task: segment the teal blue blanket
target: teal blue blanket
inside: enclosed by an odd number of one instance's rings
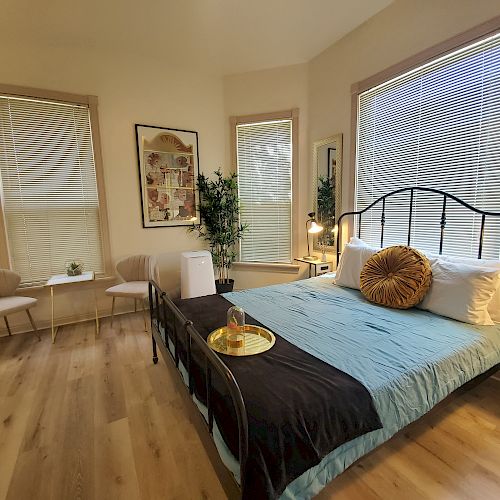
[[[333,284],[333,275],[325,275],[318,278],[224,294],[229,301],[244,308],[248,313],[285,339],[309,353],[356,378],[370,391],[384,427],[344,444],[325,457],[322,462],[291,483],[283,493],[282,498],[310,498],[357,459],[388,439],[402,428],[423,415],[457,388],[500,362],[500,325],[492,327],[475,327],[416,309],[403,311],[385,308],[367,302],[358,291],[339,287]]]

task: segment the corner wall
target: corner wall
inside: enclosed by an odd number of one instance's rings
[[[367,78],[422,51],[480,24],[500,14],[500,2],[496,0],[396,0],[396,1],[310,61],[308,77],[309,129],[309,143],[322,138],[339,132],[343,133],[343,211],[352,209],[354,201],[354,167],[351,163],[350,158],[352,143],[355,138],[351,137],[351,85]]]
[[[299,179],[299,197],[292,202],[298,204],[299,221],[293,221],[293,229],[298,231],[299,255],[307,253],[305,241],[306,235],[304,226],[311,203],[309,173],[308,116],[308,64],[300,64],[266,70],[228,76],[224,78],[224,88],[226,155],[226,163],[232,170],[236,171],[236,165],[231,165],[230,148],[230,132],[229,117],[236,116],[265,113],[299,108],[299,157],[298,161]],[[264,271],[253,269],[235,267],[232,270],[231,275],[235,280],[235,288],[251,288],[270,284],[288,282],[306,276],[305,265],[298,272],[294,270],[286,271]]]
[[[500,14],[500,2],[493,0],[398,0],[306,64],[282,67],[220,78],[190,69],[166,66],[130,55],[119,55],[67,47],[12,47],[6,39],[0,46],[0,79],[2,83],[95,95],[99,97],[99,113],[112,254],[113,261],[134,253],[159,254],[162,286],[173,291],[179,286],[179,255],[182,251],[202,248],[202,244],[182,228],[142,229],[134,130],[133,123],[139,123],[194,130],[199,132],[200,170],[208,174],[220,167],[230,170],[229,133],[229,116],[299,108],[299,181],[298,213],[302,216],[293,226],[299,233],[299,256],[306,253],[304,222],[311,205],[311,143],[340,131],[343,135],[344,159],[343,210],[351,208],[353,200],[353,167],[350,163],[351,133],[351,85],[417,53]],[[299,273],[277,273],[235,268],[232,272],[237,288],[261,286],[274,283],[291,281],[306,275],[305,268]],[[92,317],[93,304],[87,291],[60,294],[55,314],[61,319]],[[32,294],[41,300],[33,314],[40,325],[46,325],[50,317],[50,306],[47,289]],[[99,308],[103,316],[110,313],[110,299],[102,294],[110,282],[99,285]],[[20,313],[11,318],[12,329],[19,330],[28,324]]]
[[[202,249],[202,243],[182,227],[143,229],[142,224],[134,123],[185,129],[199,131],[200,171],[211,172],[225,161],[223,82],[222,78],[199,73],[191,69],[172,67],[125,54],[118,55],[95,51],[65,47],[9,47],[8,40],[0,45],[0,82],[9,84],[98,96],[105,188],[107,197],[112,259],[114,263],[123,257],[138,253],[159,254],[162,287],[168,290],[178,289],[180,280],[180,251]],[[91,292],[74,290],[57,290],[56,316],[61,322],[92,317],[94,304]],[[48,289],[24,292],[39,299],[39,304],[33,310],[33,315],[40,326],[46,326],[50,318],[50,302]],[[102,293],[112,282],[106,281],[97,285],[100,315],[110,314],[111,300]],[[20,313],[9,318],[14,331],[29,329],[26,316]],[[130,310],[134,301],[117,300],[117,310]]]

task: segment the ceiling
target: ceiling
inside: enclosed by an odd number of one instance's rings
[[[134,53],[162,59],[166,64],[194,66],[218,74],[229,74],[306,62],[387,6],[391,0],[49,0],[2,0],[2,14],[0,20],[1,44],[32,45],[39,47],[58,47],[90,49],[114,53]]]

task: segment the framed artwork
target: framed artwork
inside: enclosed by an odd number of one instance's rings
[[[143,227],[147,228],[156,227],[166,227],[199,224],[198,199],[198,192],[196,188],[196,180],[198,176],[198,132],[150,126],[136,124],[137,149],[143,221]]]
[[[327,172],[328,178],[332,178],[333,175],[335,175],[336,167],[336,160],[337,156],[336,151],[336,147],[328,147],[328,161]]]

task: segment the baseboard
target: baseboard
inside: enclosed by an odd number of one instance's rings
[[[89,321],[95,321],[95,312],[89,312],[84,314],[76,316],[65,316],[56,318],[55,322],[55,326],[62,326],[86,322]],[[12,334],[30,333],[33,332],[32,325],[28,322],[11,327]],[[48,320],[38,320],[35,322],[38,330],[51,329],[51,319]],[[98,311],[98,316],[100,320],[111,316],[111,308]],[[115,310],[114,317],[134,312],[134,307],[129,310],[128,309],[117,311]],[[6,327],[0,329],[0,336],[9,336]],[[146,309],[147,316],[149,317],[149,310]],[[137,312],[141,312],[140,308]]]

